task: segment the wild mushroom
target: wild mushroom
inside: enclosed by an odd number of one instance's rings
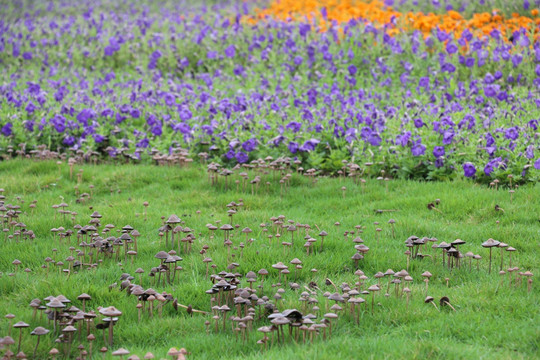
[[[439,311],[440,311],[439,309],[434,302],[434,298],[430,296],[427,296],[424,301],[426,303],[432,303],[435,308]]]
[[[371,308],[373,314],[374,308],[374,302],[375,292],[378,292],[380,290],[379,286],[375,284],[375,285],[370,286],[368,289],[372,294],[372,301]]]
[[[82,300],[83,306],[82,312],[86,312],[85,307],[85,302],[91,300],[91,296],[85,293],[83,293],[77,297],[78,300]]]
[[[128,355],[130,352],[127,350],[123,348],[121,348],[117,350],[112,352],[112,356],[120,356],[120,359],[123,360],[125,355]]]
[[[13,328],[19,329],[19,336],[17,352],[20,352],[22,336],[22,329],[25,328],[29,327],[29,324],[21,321],[16,323],[13,326]]]
[[[427,295],[429,279],[433,276],[432,275],[429,271],[426,271],[420,275],[425,278],[424,281],[426,285],[426,293]]]
[[[70,325],[69,325],[62,329],[62,332],[67,335],[67,339],[68,345],[67,345],[65,353],[68,358],[70,357],[71,349],[71,345],[73,340],[73,336],[72,334],[78,330],[74,327]]]
[[[441,307],[448,306],[454,311],[456,311],[456,310],[450,303],[450,301],[448,297],[447,296],[443,296],[440,300],[440,302],[439,302]]]
[[[489,273],[491,273],[492,252],[492,248],[497,246],[501,243],[500,242],[491,238],[489,239],[483,243],[482,242],[482,247],[487,248],[489,248],[490,252]]]
[[[122,312],[117,309],[113,306],[108,307],[100,309],[99,312],[101,314],[112,319],[115,317],[118,317],[122,315]],[[113,344],[113,333],[114,321],[111,321],[109,325],[109,337],[108,341],[110,346],[114,345]]]
[[[33,354],[33,358],[37,357],[36,356],[37,349],[39,345],[41,335],[45,335],[50,332],[49,331],[49,330],[42,327],[36,327],[31,333],[31,335],[33,335],[37,336],[37,341]]]
[[[509,252],[509,267],[512,267],[512,253],[516,251],[516,249],[510,246],[507,249],[506,247],[506,251]]]

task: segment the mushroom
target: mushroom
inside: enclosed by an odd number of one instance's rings
[[[510,246],[507,249],[506,247],[506,251],[509,252],[509,267],[512,267],[512,253],[516,251],[516,249]]]
[[[491,238],[489,239],[483,243],[482,242],[482,247],[487,248],[489,248],[490,252],[489,273],[491,273],[492,252],[492,248],[497,246],[501,243],[500,242]]]
[[[320,232],[319,235],[321,238],[321,242],[320,251],[324,250],[323,249],[324,236],[325,237],[329,234],[324,230]]]
[[[85,307],[85,302],[91,300],[91,296],[85,293],[83,293],[77,297],[78,300],[82,300],[83,306],[82,312],[86,312]]]
[[[454,311],[456,311],[456,310],[450,303],[450,301],[448,297],[447,296],[443,296],[440,300],[440,302],[439,302],[441,307],[448,306]]]
[[[127,350],[123,348],[121,348],[117,350],[112,352],[112,356],[120,356],[120,359],[123,360],[125,355],[128,355],[130,352]],[[112,328],[112,325],[111,326]]]
[[[372,304],[371,309],[373,314],[374,308],[374,300],[375,292],[378,292],[380,289],[380,287],[376,284],[371,286],[367,289],[372,293]]]
[[[19,330],[19,334],[18,347],[17,352],[20,352],[22,336],[22,329],[25,328],[29,327],[29,324],[21,321],[16,323],[13,326],[13,328],[18,328]]]
[[[420,275],[425,278],[424,281],[426,284],[426,294],[428,290],[428,286],[429,280],[432,276],[432,275],[429,271],[426,271]]]
[[[426,303],[432,303],[435,308],[439,311],[440,311],[439,309],[434,302],[434,298],[431,296],[427,296],[424,301]]]
[[[68,340],[67,339],[68,344],[66,348],[66,357],[70,357],[71,346],[73,338],[72,334],[78,330],[74,327],[70,325],[69,325],[62,329],[63,334],[64,333],[68,335],[67,336]]]
[[[113,333],[114,321],[112,321],[113,317],[118,317],[122,315],[122,312],[117,309],[113,306],[108,307],[100,309],[99,313],[103,315],[111,318],[111,319],[109,326],[109,345],[112,346],[113,344]]]
[[[501,242],[496,246],[500,248],[501,259],[500,270],[503,270],[504,263],[503,258],[504,260],[504,248],[508,248],[509,245],[503,242]],[[510,266],[511,268],[511,265]]]
[[[33,354],[33,358],[37,357],[36,356],[37,349],[40,341],[40,337],[49,333],[49,330],[42,327],[36,327],[31,333],[31,335],[33,335],[37,336],[37,341]]]

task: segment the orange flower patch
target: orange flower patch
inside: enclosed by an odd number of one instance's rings
[[[349,21],[351,19],[364,19],[376,26],[380,27],[384,25],[388,28],[388,24],[398,24],[405,31],[420,30],[426,37],[438,28],[445,31],[454,33],[455,37],[459,37],[463,31],[467,29],[477,36],[489,35],[492,30],[497,29],[504,35],[510,34],[514,31],[524,28],[528,31],[534,30],[537,34],[540,10],[534,9],[530,12],[531,17],[523,16],[516,13],[507,18],[500,14],[499,10],[495,9],[490,13],[486,12],[474,14],[471,19],[465,19],[459,12],[451,10],[444,14],[438,14],[417,12],[403,13],[396,11],[392,8],[384,6],[381,0],[367,1],[341,0],[275,0],[265,9],[257,9],[255,16],[247,21],[254,23],[270,17],[284,21],[306,21],[317,24],[322,32],[328,29],[333,21],[340,23]],[[326,13],[323,18],[322,12],[324,8]],[[389,31],[394,34],[400,31]]]

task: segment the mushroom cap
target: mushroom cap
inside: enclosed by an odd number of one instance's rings
[[[432,276],[432,275],[429,271],[425,271],[425,272],[420,275],[427,278],[433,277]]]
[[[483,243],[482,242],[482,247],[490,248],[491,247],[495,247],[499,245],[500,243],[500,242],[491,238],[489,239]]]
[[[160,251],[153,257],[161,260],[168,259],[166,258],[170,256],[169,255],[167,252],[163,251]]]
[[[151,360],[155,358],[155,357],[151,352],[147,352],[144,356],[143,359],[146,360]]]
[[[170,215],[168,219],[166,220],[166,224],[176,224],[181,222],[181,220],[177,215],[173,214],[174,215]]]
[[[290,323],[290,320],[287,318],[283,316],[279,316],[281,317],[277,317],[271,320],[271,323],[277,325],[284,325]]]
[[[79,300],[91,300],[91,296],[85,293],[83,293],[76,298]]]
[[[281,262],[276,263],[271,266],[276,269],[281,270],[288,268],[288,267]]]
[[[368,288],[369,291],[375,292],[380,290],[380,287],[376,284],[373,285]]]
[[[62,332],[68,332],[66,333],[73,332],[77,331],[78,330],[74,327],[70,325],[69,325],[62,329]]]
[[[31,335],[35,335],[39,336],[44,335],[50,332],[51,331],[47,329],[42,327],[38,326],[31,332]]]
[[[391,276],[395,274],[395,273],[392,269],[388,269],[384,274],[386,276]]]
[[[3,338],[2,343],[4,345],[11,345],[15,344],[15,340],[10,336],[7,336]]]
[[[434,299],[432,296],[427,296],[424,301],[426,303],[432,302]]]
[[[328,313],[324,314],[324,317],[330,319],[334,319],[338,317],[338,315],[334,313]]]
[[[180,353],[178,349],[174,347],[173,347],[169,349],[167,353],[168,356],[176,356],[180,355]]]
[[[455,240],[450,244],[455,245],[461,245],[466,243],[465,241],[460,239],[457,239]]]
[[[58,298],[52,298],[50,302],[46,303],[47,308],[48,307],[55,308],[64,308],[65,306],[65,304],[61,302]]]
[[[121,348],[117,350],[112,352],[112,355],[115,356],[122,356],[126,355],[130,353],[129,351],[123,348]]]
[[[15,328],[24,328],[29,327],[29,324],[26,323],[22,321],[16,323],[12,326]]]
[[[114,307],[115,306],[111,306],[109,307],[100,309],[99,312],[101,314],[108,317],[117,317],[122,315],[122,312]]]
[[[330,300],[339,302],[343,302],[346,300],[338,293],[336,292],[332,294],[327,298]]]

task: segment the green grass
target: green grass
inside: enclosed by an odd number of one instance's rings
[[[432,183],[394,180],[384,183],[368,179],[364,189],[348,180],[321,177],[315,186],[307,179],[295,174],[286,195],[281,198],[279,185],[270,177],[262,179],[273,182],[269,190],[254,194],[210,185],[203,167],[180,169],[176,167],[92,165],[75,166],[74,171],[84,170],[79,192],[90,192],[90,185],[94,185],[92,199],[83,204],[76,203],[76,177],[70,181],[68,165],[51,162],[10,161],[0,163],[0,187],[5,189],[6,203],[21,204],[20,220],[36,233],[36,240],[20,242],[0,238],[0,312],[16,314],[15,320],[31,324],[23,333],[22,351],[31,356],[36,339],[28,335],[35,326],[53,327],[44,320],[32,320],[31,299],[63,294],[81,309],[76,297],[84,291],[94,298],[87,306],[94,310],[99,306],[115,306],[124,313],[115,327],[115,348],[123,347],[142,357],[146,351],[152,351],[157,358],[164,357],[170,347],[185,347],[191,354],[189,359],[286,359],[385,358],[528,359],[538,357],[540,341],[540,293],[536,278],[529,294],[525,286],[509,287],[507,277],[502,287],[499,274],[500,252],[494,250],[492,275],[487,273],[489,251],[480,246],[488,238],[498,239],[516,248],[512,262],[521,269],[539,273],[540,258],[538,254],[540,217],[539,184],[518,188],[511,203],[508,189],[494,190],[466,181]],[[333,291],[333,287],[324,285],[327,277],[338,286],[344,282],[355,286],[352,237],[345,238],[343,234],[358,225],[364,226],[361,236],[370,250],[360,267],[369,278],[367,284],[375,284],[374,273],[391,268],[396,271],[407,267],[404,241],[411,235],[435,237],[448,243],[458,238],[468,241],[460,250],[482,255],[479,272],[466,268],[450,271],[442,267],[439,251],[436,263],[429,259],[411,261],[409,272],[413,278],[411,301],[407,311],[404,298],[377,296],[374,314],[370,312],[371,296],[365,295],[369,310],[362,313],[359,326],[346,314],[341,315],[330,339],[324,343],[320,337],[307,346],[288,342],[263,353],[255,342],[263,336],[253,332],[247,344],[237,341],[229,326],[227,332],[205,333],[205,317],[198,314],[190,318],[184,311],[175,312],[170,303],[163,311],[163,318],[144,316],[142,323],[137,322],[136,299],[110,287],[125,272],[132,274],[139,266],[147,272],[159,263],[153,254],[166,249],[157,236],[162,217],[177,213],[197,236],[191,254],[181,253],[183,271],[172,286],[151,285],[149,276],[143,276],[142,286],[172,293],[181,304],[192,304],[195,309],[210,310],[209,296],[204,293],[211,287],[199,251],[204,243],[210,246],[209,255],[220,272],[229,264],[221,232],[212,239],[205,225],[220,220],[227,223],[227,203],[243,199],[244,205],[233,218],[232,224],[253,228],[254,243],[245,247],[241,259],[239,251],[233,251],[240,273],[267,268],[271,276],[265,280],[265,294],[272,297],[276,290],[269,284],[277,282],[277,272],[270,266],[280,260],[286,264],[296,256],[304,263],[297,282],[303,287],[313,280],[322,291]],[[41,266],[45,257],[53,255],[52,248],[58,248],[57,259],[69,257],[69,250],[53,239],[50,229],[58,226],[71,227],[71,222],[56,215],[51,206],[63,201],[69,204],[69,209],[78,213],[76,223],[87,224],[93,211],[103,214],[102,224],[114,224],[117,230],[128,223],[140,232],[139,252],[133,264],[105,261],[94,271],[85,271],[66,277],[53,270],[48,276]],[[270,243],[260,231],[259,224],[281,214],[299,223],[312,225],[311,235],[317,237],[317,227],[328,232],[323,251],[307,256],[298,235],[293,249],[286,255],[275,239]],[[436,311],[433,306],[424,303],[424,284],[419,274],[427,270],[433,274],[428,294],[435,297],[448,296],[457,311]],[[300,308],[299,295],[284,285],[283,304],[278,308]],[[39,358],[44,359],[55,338],[50,334],[41,338]],[[21,267],[33,270],[29,275],[19,270],[12,277],[14,258],[22,261]],[[103,346],[101,331],[95,330],[94,350]],[[427,210],[427,203],[440,198],[439,212]],[[0,318],[0,337],[8,333],[8,321]],[[373,209],[396,209],[400,211],[376,215]],[[391,218],[396,220],[395,239],[387,222]],[[242,233],[231,237],[235,246],[245,239]],[[147,222],[142,214],[144,200],[149,202]],[[326,302],[321,292],[317,298],[322,312]],[[254,323],[255,328],[269,324],[266,319]],[[504,208],[504,213],[494,211],[495,203]],[[377,242],[375,227],[383,228]],[[34,200],[38,201],[33,212],[28,205]],[[341,191],[342,185],[347,187],[345,198]],[[316,275],[308,271],[313,268],[319,269]],[[79,343],[75,340],[72,358]]]

